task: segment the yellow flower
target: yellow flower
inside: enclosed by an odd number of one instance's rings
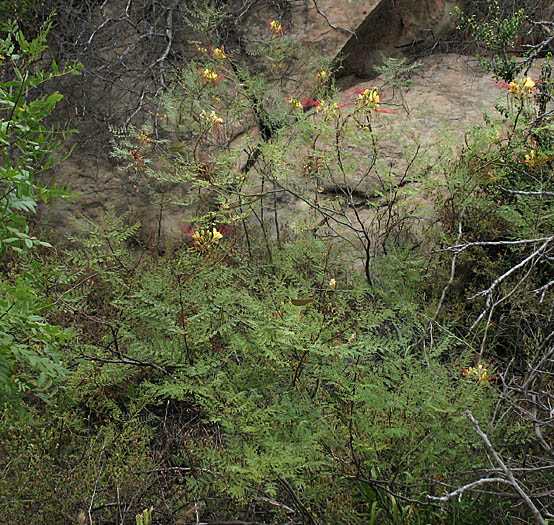
[[[330,290],[335,290],[336,286],[336,281],[333,277],[331,280],[330,278],[329,284],[328,286]]]
[[[316,75],[316,79],[321,82],[324,82],[328,80],[329,76],[329,72],[328,72],[324,70],[320,70]]]
[[[216,114],[215,111],[211,111],[209,115],[209,117],[205,110],[204,110],[200,112],[199,116],[204,119],[216,125],[216,126],[221,124],[223,123],[223,119]]]
[[[380,107],[379,105],[380,101],[380,97],[377,89],[366,89],[363,91],[358,91],[359,95],[355,103],[360,107],[370,107],[370,108],[378,111]]]
[[[536,151],[534,149],[529,152],[530,153],[525,155],[525,158],[524,163],[530,166],[530,167],[534,167],[537,163]]]
[[[297,109],[302,109],[302,103],[297,98],[294,98],[290,99],[286,99],[288,103],[292,106]]]
[[[518,79],[514,80],[508,84],[508,88],[510,92],[513,96],[517,95],[522,97],[525,95],[532,95],[532,90],[536,85],[534,81],[529,77],[517,80]]]
[[[336,103],[328,104],[322,101],[316,106],[316,111],[323,114],[324,119],[327,120],[335,117],[338,115],[339,105]]]
[[[224,61],[227,57],[224,51],[224,47],[222,46],[221,48],[217,48],[217,47],[213,49],[213,56]]]
[[[509,82],[509,87],[510,93],[514,95],[519,93],[520,91],[519,84],[516,80]]]
[[[522,87],[525,92],[525,90],[529,91],[535,87],[535,84],[533,80],[529,77],[528,77],[523,81],[523,85]]]
[[[215,243],[218,243],[219,241],[223,236],[215,227],[212,230],[212,236],[211,241]]]
[[[479,382],[484,383],[488,381],[488,369],[481,364],[476,367],[470,367],[463,371],[463,375],[469,378]]]
[[[206,83],[213,83],[217,81],[218,77],[218,75],[216,71],[209,69],[205,69],[203,72],[203,76]]]
[[[215,112],[216,111],[211,111],[210,118],[210,119],[215,125],[219,125],[223,123],[223,119],[217,116]]]
[[[270,30],[275,34],[280,34],[283,30],[283,28],[279,21],[275,20],[271,20],[273,21],[270,21],[269,26]]]

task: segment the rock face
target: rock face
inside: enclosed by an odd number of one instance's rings
[[[482,70],[476,60],[456,54],[447,54],[426,57],[411,75],[411,83],[400,91],[390,89],[382,77],[361,83],[341,93],[338,102],[342,119],[356,112],[355,100],[363,90],[377,88],[381,99],[380,108],[389,113],[374,113],[371,119],[371,135],[358,128],[353,118],[343,128],[348,138],[340,143],[341,158],[339,162],[335,151],[334,120],[328,127],[328,136],[321,134],[313,151],[296,144],[293,139],[285,137],[290,152],[285,161],[287,177],[283,181],[283,186],[292,187],[295,193],[310,196],[305,200],[284,193],[279,205],[280,221],[303,229],[310,224],[308,201],[317,202],[327,198],[326,210],[339,209],[337,220],[332,225],[333,234],[352,236],[352,232],[363,228],[379,230],[375,214],[379,213],[383,200],[399,190],[398,195],[406,209],[417,209],[420,224],[425,216],[433,220],[435,196],[428,194],[433,181],[440,181],[444,173],[442,165],[444,157],[460,149],[466,132],[472,126],[483,123],[483,113],[487,112],[493,119],[499,117],[494,107],[497,101],[507,101],[508,91],[497,83],[493,77]],[[322,158],[325,167],[316,174],[306,176],[304,167],[314,157]],[[318,121],[324,117],[314,109],[311,116]],[[338,197],[340,204],[332,203]]]
[[[283,26],[288,25],[287,35],[304,46],[321,51],[332,57],[346,54],[345,71],[360,76],[373,76],[372,66],[379,60],[378,50],[397,55],[403,48],[434,35],[448,24],[449,2],[445,0],[319,0],[308,0],[300,5],[294,4],[287,16],[279,18],[279,13],[271,11],[273,3],[265,2],[255,3],[240,21],[237,31],[247,48],[268,35],[268,24],[264,19],[281,19]],[[382,97],[387,108],[397,112],[393,115],[383,115],[376,125],[412,135],[413,139],[426,148],[439,138],[434,130],[444,125],[451,127],[461,136],[465,127],[482,121],[482,107],[491,107],[499,91],[492,79],[473,67],[462,56],[448,55],[428,57],[414,75],[413,82],[400,99],[398,93],[384,91]],[[67,216],[73,214],[83,214],[94,219],[110,205],[121,211],[129,211],[131,220],[142,221],[146,242],[156,243],[183,237],[182,225],[186,208],[170,205],[158,206],[147,190],[120,171],[110,158],[79,148],[54,174],[59,182],[70,183],[72,191],[81,195],[71,202],[59,202],[53,207],[42,207],[40,222],[64,233],[72,231]],[[306,79],[304,64],[298,63],[291,75],[293,82],[284,88],[309,95],[310,81]],[[400,172],[402,168],[401,144],[391,140],[386,146],[385,156],[388,160],[390,169]],[[360,174],[353,170],[347,182],[361,191],[370,191],[375,181],[370,175],[360,186],[358,178]],[[169,189],[172,201],[186,201],[187,187],[183,185]],[[283,202],[284,216],[298,213],[297,203]],[[383,85],[379,78],[358,84],[358,88]],[[346,91],[341,97],[341,104],[353,100],[352,94]],[[256,137],[255,126],[242,134]],[[365,155],[364,150],[355,148],[354,155]],[[336,191],[328,186],[324,191]]]
[[[493,77],[482,70],[476,60],[455,54],[432,55],[422,60],[420,66],[412,74],[409,85],[401,90],[394,90],[387,86],[382,77],[378,77],[371,81],[358,84],[352,89],[342,93],[339,99],[340,105],[345,104],[352,100],[352,91],[362,91],[368,88],[378,88],[382,102],[381,107],[394,112],[390,114],[378,114],[374,120],[374,130],[387,133],[385,138],[379,149],[386,167],[400,176],[404,173],[407,161],[403,155],[407,145],[418,145],[422,154],[437,145],[444,143],[446,136],[460,142],[465,132],[473,125],[483,123],[483,112],[486,111],[496,118],[494,104],[501,97],[506,96],[506,90],[500,87]],[[360,174],[353,172],[349,178],[349,185],[356,185],[361,191],[371,192],[375,182],[374,177],[368,177],[359,186]]]
[[[389,57],[398,57],[422,44],[431,42],[451,26],[452,20],[451,13],[454,3],[444,0],[382,0],[376,4],[356,30],[356,37],[349,38],[341,49],[341,55],[345,57],[343,62],[344,74],[352,74],[360,78],[376,76],[373,66],[379,63],[383,55]]]
[[[401,56],[414,45],[431,41],[452,25],[451,13],[454,2],[443,0],[308,0],[300,5],[293,5],[289,13],[283,19],[268,2],[257,2],[248,13],[239,33],[246,48],[252,48],[263,36],[268,37],[268,20],[280,20],[285,29],[286,35],[304,46],[328,57],[342,60],[341,76],[353,75],[360,78],[376,77],[373,66],[381,62],[382,56]],[[305,74],[307,65],[299,62],[289,76],[295,80],[288,85],[288,95],[297,94],[311,87]]]
[[[368,156],[368,147],[360,144],[345,145],[353,161],[343,184],[360,192],[370,194],[379,187],[378,179],[386,173],[402,178],[407,161],[403,154],[406,147],[419,145],[421,157],[443,141],[447,134],[461,142],[466,128],[483,122],[483,110],[494,114],[494,101],[506,96],[506,90],[498,86],[493,78],[481,70],[475,61],[459,55],[450,54],[427,57],[413,74],[411,84],[400,93],[386,88],[381,90],[382,107],[395,112],[391,114],[379,114],[374,123],[376,131],[386,131],[387,135],[379,145],[380,162],[369,175],[363,175],[364,163],[356,161]],[[58,228],[67,229],[67,215],[81,213],[94,218],[109,205],[130,212],[130,219],[140,220],[145,228],[145,241],[155,241],[160,230],[162,241],[182,237],[182,224],[186,210],[181,207],[166,205],[163,209],[153,203],[152,196],[140,185],[119,172],[114,164],[107,159],[97,158],[85,151],[76,151],[72,157],[58,168],[58,179],[70,182],[73,191],[82,193],[72,203],[58,203],[55,208],[43,209],[43,219]],[[279,203],[282,220],[291,220],[305,209],[304,204],[286,199]],[[353,88],[358,90],[383,86],[383,79],[379,78],[361,83]],[[171,189],[171,200],[185,200],[187,190],[183,186]],[[301,173],[303,159],[299,150],[291,151],[291,163],[298,165],[297,173]],[[340,105],[352,102],[358,95],[347,89],[339,98]],[[332,193],[341,189],[328,184],[322,188],[323,192]]]

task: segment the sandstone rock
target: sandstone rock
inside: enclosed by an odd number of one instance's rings
[[[455,54],[428,56],[413,74],[410,85],[398,93],[386,87],[383,78],[379,77],[369,82],[364,82],[340,94],[339,101],[342,117],[353,113],[355,106],[350,105],[358,96],[355,90],[362,91],[367,88],[380,88],[381,108],[394,111],[390,114],[376,113],[372,118],[372,129],[377,135],[377,160],[373,162],[373,143],[354,126],[350,125],[350,138],[340,144],[341,162],[336,157],[332,124],[327,137],[323,134],[318,138],[316,152],[294,140],[294,131],[283,138],[288,154],[284,161],[282,185],[293,189],[293,193],[307,195],[306,201],[285,194],[281,197],[279,211],[281,222],[296,228],[310,228],[322,219],[309,212],[309,203],[328,199],[327,208],[331,210],[333,198],[339,195],[342,208],[336,215],[343,223],[330,221],[332,234],[342,234],[355,238],[365,227],[377,237],[383,233],[382,205],[390,195],[400,188],[401,204],[406,212],[413,215],[416,230],[433,220],[436,195],[429,194],[428,182],[441,182],[444,175],[444,159],[462,148],[466,134],[472,126],[484,124],[483,112],[495,119],[500,117],[494,106],[497,101],[507,103],[511,95],[492,76],[483,71],[476,60]],[[317,174],[306,176],[304,167],[309,159],[319,154],[326,166]],[[312,109],[312,118],[322,120],[321,114]],[[538,67],[530,73],[533,78],[538,77]],[[344,207],[345,198],[350,198],[350,207]]]
[[[257,2],[247,14],[239,32],[246,48],[253,49],[260,40],[269,36],[267,20],[280,20],[283,26],[288,26],[283,35],[300,43],[304,46],[331,59],[344,57],[339,76],[352,75],[363,78],[375,76],[374,65],[380,63],[382,56],[401,56],[405,50],[416,43],[428,42],[439,35],[452,24],[450,13],[455,3],[445,0],[309,0],[300,5],[293,4],[288,16],[282,20],[272,4],[265,2]],[[307,74],[306,60],[301,60],[287,73],[286,94],[290,96],[309,93],[313,86],[313,80]]]
[[[268,36],[268,23],[263,19],[279,19],[286,28],[286,37],[331,57],[346,56],[344,74],[374,76],[373,66],[379,59],[379,50],[391,56],[442,31],[449,24],[450,0],[322,0],[291,3],[291,11],[282,20],[274,4],[266,0],[249,4],[247,12],[237,20],[237,32],[247,50]],[[420,160],[425,163],[424,153],[441,141],[446,130],[450,130],[460,140],[467,126],[482,122],[482,110],[493,106],[495,98],[503,92],[496,87],[492,78],[476,68],[474,63],[456,55],[439,55],[425,58],[422,67],[415,72],[412,85],[403,92],[404,99],[384,86],[382,92],[383,107],[396,111],[391,115],[381,115],[375,121],[375,129],[389,133],[389,137],[380,144],[379,163],[366,176],[357,168],[346,170],[341,184],[368,196],[379,187],[379,177],[400,177],[406,166],[404,149],[415,144],[421,145]],[[183,184],[162,188],[168,198],[163,208],[156,204],[146,187],[118,170],[105,153],[99,155],[82,147],[53,173],[59,182],[70,183],[73,191],[81,195],[71,202],[58,202],[55,207],[42,207],[40,221],[66,233],[72,231],[66,216],[81,213],[95,219],[109,204],[121,211],[129,210],[132,219],[142,221],[145,242],[155,243],[182,237],[182,222],[192,210],[170,203],[187,200],[188,188]],[[251,110],[229,133],[231,139],[230,149],[243,150],[247,140],[255,143],[260,134],[254,114]],[[300,96],[311,93],[314,79],[309,77],[306,64],[298,60],[283,87],[289,95]],[[307,205],[280,194],[275,202],[282,217],[293,222]],[[297,148],[290,152],[291,174],[300,177],[305,150]],[[368,152],[360,144],[343,144],[344,151],[351,154],[354,166]],[[327,180],[314,190],[328,193],[342,191],[340,185]],[[354,88],[383,87],[383,78],[377,78],[370,82],[357,83]],[[347,90],[341,95],[340,103],[345,104],[355,99],[356,95]],[[238,164],[246,162],[247,155],[243,154]],[[274,104],[282,104],[282,99],[275,99]]]

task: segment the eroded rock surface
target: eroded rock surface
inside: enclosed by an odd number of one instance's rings
[[[419,225],[435,219],[435,206],[441,192],[430,192],[429,187],[442,184],[447,167],[446,162],[462,149],[467,134],[471,127],[483,124],[485,112],[493,120],[502,118],[495,108],[496,103],[509,104],[511,97],[508,90],[481,68],[476,60],[456,54],[445,54],[426,57],[411,76],[411,83],[400,91],[387,88],[383,78],[379,77],[359,84],[341,93],[338,103],[342,118],[356,113],[355,99],[366,89],[378,88],[381,99],[380,108],[391,113],[374,113],[371,119],[371,128],[375,135],[376,144],[365,131],[357,129],[353,117],[349,121],[347,139],[340,139],[340,162],[336,152],[333,119],[330,131],[319,136],[315,146],[299,146],[287,135],[282,142],[291,144],[289,157],[286,161],[286,174],[282,181],[283,187],[292,187],[293,192],[281,194],[279,208],[281,222],[290,224],[294,228],[310,228],[310,204],[329,198],[327,209],[344,208],[336,214],[345,223],[332,225],[337,232],[352,236],[352,232],[373,222],[390,195],[395,194],[401,199],[404,207],[417,213]],[[313,171],[306,176],[305,166],[315,157],[321,157],[323,168],[315,175]],[[312,118],[318,121],[324,118],[324,112],[311,109]],[[529,74],[536,79],[540,69],[537,65]],[[305,199],[296,198],[290,193],[303,194]],[[336,196],[341,204],[330,204]],[[322,220],[312,213],[312,221]],[[380,226],[375,227],[378,236]],[[349,198],[350,204],[344,207]]]
[[[299,3],[294,3],[289,14],[281,19],[268,2],[255,3],[241,21],[237,31],[249,46],[268,36],[268,20],[279,18],[287,27],[287,37],[329,56],[347,55],[346,68],[356,75],[372,75],[372,67],[379,58],[378,50],[394,54],[415,42],[437,34],[448,23],[451,6],[447,0],[319,0]],[[383,107],[396,112],[390,115],[382,115],[376,121],[377,128],[402,135],[403,141],[389,140],[379,146],[382,154],[381,169],[402,174],[404,158],[402,152],[406,142],[418,143],[425,150],[441,139],[441,133],[450,128],[461,140],[465,127],[482,122],[482,109],[492,109],[495,99],[501,92],[492,79],[464,57],[455,55],[437,55],[424,59],[422,67],[415,71],[412,84],[403,91],[403,97],[385,89],[382,93]],[[81,194],[72,203],[59,202],[53,207],[42,207],[41,222],[63,233],[72,231],[67,216],[83,214],[95,220],[109,205],[120,211],[128,211],[131,219],[142,222],[146,241],[156,242],[159,235],[162,242],[182,237],[182,221],[186,219],[187,209],[166,203],[162,209],[154,202],[148,190],[117,169],[117,165],[104,154],[88,151],[85,146],[76,150],[72,157],[56,170],[55,175],[59,182],[70,183],[73,192]],[[306,75],[305,64],[299,63],[291,74],[292,82],[285,87],[297,96],[310,93],[312,79]],[[362,192],[371,192],[375,184],[375,171],[365,177],[360,185],[360,172],[352,169],[344,183]],[[235,143],[240,149],[242,137],[256,137],[259,132],[254,124],[255,116],[242,122],[244,129],[237,130]],[[296,215],[302,207],[288,199],[279,202],[283,217]],[[170,201],[186,201],[187,187],[183,185],[171,189]],[[383,79],[376,79],[358,84],[353,88],[380,87]],[[348,89],[341,96],[341,105],[356,98]],[[362,147],[352,146],[353,156],[367,154]],[[334,192],[338,188],[324,187],[324,191]]]
[[[455,3],[445,0],[308,0],[302,3],[293,4],[289,14],[281,19],[280,14],[267,2],[256,3],[248,13],[238,32],[246,48],[254,48],[258,42],[269,34],[268,21],[273,19],[280,20],[286,28],[283,34],[307,48],[331,58],[343,59],[340,75],[366,78],[376,76],[373,66],[381,62],[383,56],[401,56],[416,44],[432,41],[452,25],[451,11]],[[307,73],[306,60],[299,60],[288,74],[287,95],[299,94],[309,92],[312,82]]]

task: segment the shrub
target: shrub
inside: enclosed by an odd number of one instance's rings
[[[61,69],[53,62],[50,72],[34,67],[45,48],[46,36],[52,24],[48,21],[33,40],[27,40],[15,22],[9,22],[3,26],[0,42],[0,56],[3,78],[0,84],[0,101],[2,116],[0,139],[2,150],[2,161],[0,165],[0,263],[2,267],[2,280],[0,284],[0,398],[3,403],[30,390],[47,400],[46,391],[65,372],[56,354],[59,344],[67,339],[67,334],[58,326],[49,324],[43,315],[49,304],[40,298],[41,278],[35,261],[25,273],[17,268],[25,255],[38,248],[51,246],[29,234],[28,215],[34,212],[39,199],[46,202],[57,196],[68,196],[67,188],[45,187],[38,182],[37,176],[55,163],[55,153],[62,148],[58,136],[65,136],[66,131],[47,128],[43,123],[62,96],[58,92],[33,98],[34,90],[52,78],[73,72],[77,69],[65,66]]]

